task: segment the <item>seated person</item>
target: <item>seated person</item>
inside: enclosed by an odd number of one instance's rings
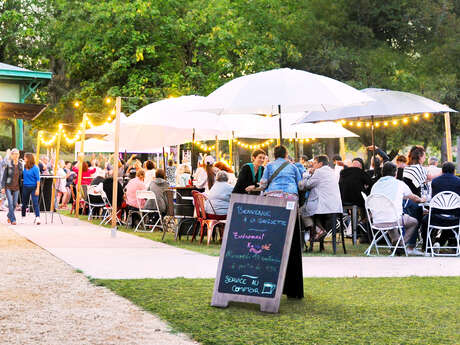
[[[126,202],[129,208],[137,210],[144,207],[145,200],[139,200],[140,204],[139,206],[138,202],[136,192],[139,191],[145,190],[144,180],[145,174],[144,169],[139,169],[136,173],[136,177],[129,181],[126,187]]]
[[[364,207],[364,201],[361,192],[365,192],[366,194],[367,189],[371,184],[371,180],[369,176],[363,169],[364,163],[361,158],[354,158],[351,167],[346,168],[341,171],[340,175],[339,184],[341,197],[343,205],[357,205],[360,207]]]
[[[219,161],[221,162],[215,162],[214,167],[216,168],[227,173],[228,181],[228,183],[232,185],[233,186],[235,186],[237,179],[234,173],[233,169],[232,169],[224,162]]]
[[[450,162],[445,162],[442,167],[442,175],[432,180],[432,197],[439,193],[446,191],[454,192],[460,196],[460,178],[455,175],[455,165]],[[431,217],[431,223],[440,226],[450,226],[459,225],[460,209],[442,211],[433,209]],[[442,231],[439,239],[433,240],[435,246],[443,246],[452,235],[453,237],[453,233],[449,231]],[[421,232],[422,234],[424,244],[423,248],[426,248],[427,237],[428,215],[425,215],[422,220]],[[436,235],[436,232],[432,232],[433,235]]]
[[[318,240],[327,234],[326,229],[331,228],[332,224],[325,224],[327,220],[329,223],[332,219],[324,215],[338,214],[343,212],[338,182],[336,176],[335,171],[329,167],[329,161],[326,155],[315,156],[313,166],[310,170],[311,175],[301,180],[298,185],[300,191],[309,190],[310,192],[307,200],[300,210],[302,218],[306,227],[312,228],[314,224],[313,217],[319,229],[313,239]]]
[[[418,233],[417,232],[418,220],[406,214],[403,214],[403,199],[409,199],[417,203],[422,203],[426,200],[412,193],[408,186],[403,182],[396,179],[397,169],[396,165],[391,162],[386,162],[383,167],[382,172],[382,176],[374,185],[371,190],[371,195],[377,194],[386,196],[394,205],[398,214],[401,215],[401,224],[403,224],[405,229],[404,239],[407,247],[407,253],[410,255],[425,255],[415,248]],[[390,211],[382,209],[381,212],[375,213],[373,215],[373,223],[387,226],[396,225],[396,223],[390,221],[394,214],[390,209]],[[391,238],[394,243],[398,240],[394,237],[395,232],[389,232]]]
[[[168,166],[166,168],[166,179],[170,185],[175,185],[176,181],[176,167],[173,160],[169,160],[168,162]]]
[[[156,176],[152,181],[147,189],[147,190],[155,193],[156,199],[158,206],[159,211],[163,214],[165,214],[167,209],[167,197],[164,192],[169,189],[169,184],[166,180],[166,175],[164,169],[157,169],[155,174]],[[156,209],[155,200],[147,200],[145,207],[147,209],[152,209],[152,210]]]
[[[340,172],[343,170],[344,166],[342,159],[343,158],[339,155],[337,154],[332,157],[332,159],[334,167],[334,172],[337,179],[338,181],[340,177]]]
[[[191,175],[191,171],[189,165],[185,164],[182,164],[179,168],[179,169],[176,181],[178,183],[176,183],[178,187],[184,187],[189,186],[190,182]]]
[[[297,199],[298,195],[298,184],[301,180],[301,176],[298,168],[287,159],[288,155],[286,147],[279,145],[274,148],[275,161],[268,163],[263,172],[262,178],[260,181],[260,188],[265,191],[265,193],[273,196],[290,195]],[[247,192],[252,190],[247,188]],[[254,191],[257,188],[253,188]]]
[[[403,155],[398,155],[396,159],[397,171],[397,179],[402,181],[403,179],[403,175],[404,169],[407,165],[407,157]]]
[[[228,183],[228,174],[224,171],[219,171],[216,176],[216,181],[212,187],[207,195],[208,200],[205,205],[205,210],[207,214],[226,215],[229,207],[231,194],[233,190],[233,186]]]
[[[263,174],[264,168],[263,164],[266,156],[265,150],[257,149],[252,152],[251,157],[252,162],[244,164],[240,170],[237,181],[232,193],[245,194],[249,193],[251,189],[258,187]]]
[[[155,176],[155,164],[153,161],[149,160],[148,160],[146,161],[145,161],[143,166],[145,171],[145,175],[144,182],[146,188],[148,188],[148,187]]]

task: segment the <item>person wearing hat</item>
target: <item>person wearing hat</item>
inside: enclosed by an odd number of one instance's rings
[[[215,160],[213,156],[209,155],[204,158],[204,163],[195,173],[194,180],[194,184],[198,189],[204,188],[205,192],[209,192],[213,185],[215,181],[215,177],[218,169],[213,167]]]
[[[11,150],[10,159],[6,164],[4,169],[3,176],[1,183],[1,188],[2,193],[6,194],[8,202],[8,222],[14,225],[16,224],[16,220],[14,212],[17,205],[20,186],[22,180],[23,170],[23,164],[19,160],[19,150],[15,148]]]

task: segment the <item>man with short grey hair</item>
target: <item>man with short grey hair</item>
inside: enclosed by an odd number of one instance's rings
[[[429,166],[427,167],[427,171],[428,175],[437,176],[441,175],[441,173],[442,169],[438,167],[438,162],[439,162],[438,158],[434,157],[430,157],[428,162]]]

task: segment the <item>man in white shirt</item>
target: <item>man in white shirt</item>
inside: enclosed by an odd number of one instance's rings
[[[404,225],[405,231],[404,239],[407,245],[407,253],[410,255],[423,255],[425,254],[415,248],[417,236],[418,221],[414,218],[406,214],[403,214],[403,199],[409,199],[417,203],[424,203],[426,199],[425,198],[421,198],[411,192],[410,188],[403,182],[396,179],[397,167],[394,163],[386,162],[383,167],[382,172],[382,176],[374,185],[371,190],[371,195],[376,194],[383,195],[392,201],[396,209],[397,214],[401,215],[401,223]],[[394,214],[391,210],[383,209],[373,213],[373,223],[388,226],[392,224],[396,225],[396,222],[392,221]],[[390,231],[390,237],[392,237],[392,233]]]

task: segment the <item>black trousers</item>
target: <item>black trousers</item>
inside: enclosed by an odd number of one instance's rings
[[[304,296],[303,278],[302,259],[302,252],[301,235],[300,228],[299,217],[296,217],[296,221],[294,229],[290,252],[288,262],[283,290],[283,294],[286,294],[288,298],[293,298],[302,299]]]
[[[431,214],[431,224],[441,226],[453,226],[458,225],[459,219],[455,217],[451,218],[444,217],[440,215],[436,214]],[[422,220],[421,225],[421,233],[423,241],[423,249],[426,250],[427,241],[428,219],[428,215],[425,215]],[[433,241],[435,242],[439,242],[442,247],[449,239],[454,237],[452,232],[444,230],[441,234],[439,241]],[[432,241],[434,236],[438,233],[436,231],[432,231],[431,235]]]

